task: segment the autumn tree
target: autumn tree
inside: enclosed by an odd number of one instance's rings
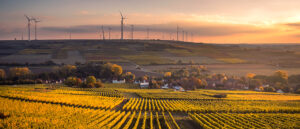
[[[179,70],[174,72],[171,76],[175,78],[189,77],[190,74],[188,70],[182,69]]]
[[[65,82],[65,85],[70,86],[76,86],[74,85],[78,86],[82,83],[81,79],[80,79],[76,77],[69,77],[65,80],[64,84]]]
[[[77,68],[76,66],[72,65],[65,65],[61,67],[57,67],[55,68],[57,75],[61,78],[65,78],[71,76],[76,76],[74,75]]]
[[[114,78],[120,77],[121,74],[122,76],[123,71],[122,67],[116,64],[107,63],[103,65],[103,69],[105,70],[102,71],[102,75],[107,78],[109,78],[116,77]]]
[[[2,69],[0,69],[0,80],[5,78],[6,76],[6,74],[4,70]]]
[[[295,84],[300,83],[300,74],[298,75],[293,75],[289,76],[288,81],[290,83],[294,83]]]
[[[264,90],[266,92],[275,92],[275,88],[271,87],[265,87]]]
[[[247,73],[246,76],[246,78],[251,79],[253,79],[256,75],[257,74],[251,73]]]
[[[170,72],[166,72],[164,75],[165,78],[170,78],[172,75],[172,73]]]
[[[123,71],[122,67],[116,64],[113,64],[111,68],[111,72],[112,71],[114,76],[116,77],[120,76],[123,72]]]
[[[127,83],[128,82],[133,83],[135,79],[135,75],[134,74],[130,72],[126,72],[125,75],[125,77],[124,77]]]
[[[31,72],[28,67],[16,67],[14,68],[10,68],[9,71],[11,76],[14,77],[23,78],[30,74]]]
[[[193,83],[189,78],[182,78],[179,83],[180,83],[182,87],[186,90],[195,90],[197,88],[196,85],[193,85],[194,81]]]
[[[97,88],[100,88],[104,87],[103,83],[99,80],[93,85]]]
[[[94,76],[88,76],[86,79],[86,84],[88,84],[92,83],[92,84],[96,83],[97,80],[96,79]]]
[[[159,82],[153,79],[151,79],[149,83],[149,88],[154,89],[159,89],[160,87],[160,86]]]
[[[288,86],[288,73],[285,71],[279,70],[275,72],[272,76],[268,77],[268,82],[272,85],[273,85],[275,89],[283,89]]]
[[[190,80],[192,83],[191,85],[197,88],[197,89],[204,88],[202,81],[202,80],[199,79],[194,77],[191,77]]]

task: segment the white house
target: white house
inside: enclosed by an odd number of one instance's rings
[[[168,84],[166,84],[160,88],[164,89],[168,89],[169,88]]]
[[[186,91],[180,86],[175,86],[173,87],[175,91]]]
[[[268,83],[267,85],[262,85],[263,88],[269,87]]]
[[[143,81],[144,82],[140,82],[139,84],[141,88],[149,88],[149,82]]]
[[[123,80],[112,80],[112,83],[117,84],[121,84],[126,82],[124,78]]]
[[[280,93],[286,93],[284,92],[280,89],[275,92]]]
[[[256,91],[262,91],[258,88],[253,89]]]

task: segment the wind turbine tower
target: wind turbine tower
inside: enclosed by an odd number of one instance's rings
[[[30,27],[32,18],[28,17],[30,16],[24,15],[26,18],[28,22],[28,41],[30,41]]]
[[[111,30],[110,26],[108,29],[109,29],[109,41],[111,38],[111,34],[110,36]]]
[[[35,18],[31,19],[34,21],[35,25],[35,40],[37,40],[37,23],[40,22],[41,22],[41,21]]]
[[[131,25],[131,38],[133,41],[134,37],[134,25]]]
[[[177,24],[177,41],[179,41],[179,26]]]
[[[104,29],[102,24],[101,30],[102,28],[102,37],[104,41],[105,39],[105,34]]]
[[[185,38],[188,43],[188,32],[186,32],[186,38]]]
[[[122,12],[120,12],[121,18],[121,40],[123,40],[123,36],[124,24],[124,20],[128,18],[124,17],[123,18]]]
[[[182,39],[184,43],[185,37],[184,39],[185,31],[183,29],[182,34]]]
[[[147,38],[149,41],[149,28],[147,28]]]

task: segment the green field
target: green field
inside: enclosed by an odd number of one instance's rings
[[[197,128],[300,128],[300,96],[296,94],[284,94],[264,92],[248,91],[208,90],[199,90],[183,92],[179,92],[169,89],[139,89],[137,85],[129,84],[104,84],[105,88],[73,88],[60,85],[42,85],[0,86],[0,128],[153,128],[157,129],[180,128],[184,129]],[[214,98],[215,94],[227,94],[227,98]]]

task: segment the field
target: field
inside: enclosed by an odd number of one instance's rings
[[[74,64],[77,62],[83,63],[90,62],[99,62],[103,61],[115,63],[123,66],[125,71],[129,71],[139,75],[140,76],[153,73],[160,74],[160,69],[167,70],[171,69],[174,67],[183,67],[192,63],[207,66],[212,73],[226,73],[232,75],[242,76],[251,71],[252,73],[268,75],[279,69],[288,71],[289,74],[300,74],[300,64],[299,57],[300,45],[292,44],[274,44],[270,45],[260,44],[255,45],[239,44],[235,45],[231,44],[215,44],[193,43],[180,42],[163,40],[125,40],[123,41],[117,40],[41,40],[32,42],[22,41],[0,41],[0,62],[4,68],[6,63],[27,63],[32,64],[43,63],[47,61],[54,61],[57,65],[64,64]],[[134,69],[137,64],[144,69],[139,70],[125,69],[129,67]],[[42,68],[35,71],[46,71]],[[49,66],[48,71],[53,66]]]
[[[104,84],[106,88],[72,88],[59,85],[32,85],[0,86],[0,128],[107,128],[160,129],[164,129],[223,128],[300,128],[300,96],[295,94],[284,94],[264,92],[248,91],[208,90],[199,90],[183,92],[179,92],[171,90],[155,89],[139,89],[136,85],[130,84]],[[226,93],[228,98],[216,98],[212,95]]]

